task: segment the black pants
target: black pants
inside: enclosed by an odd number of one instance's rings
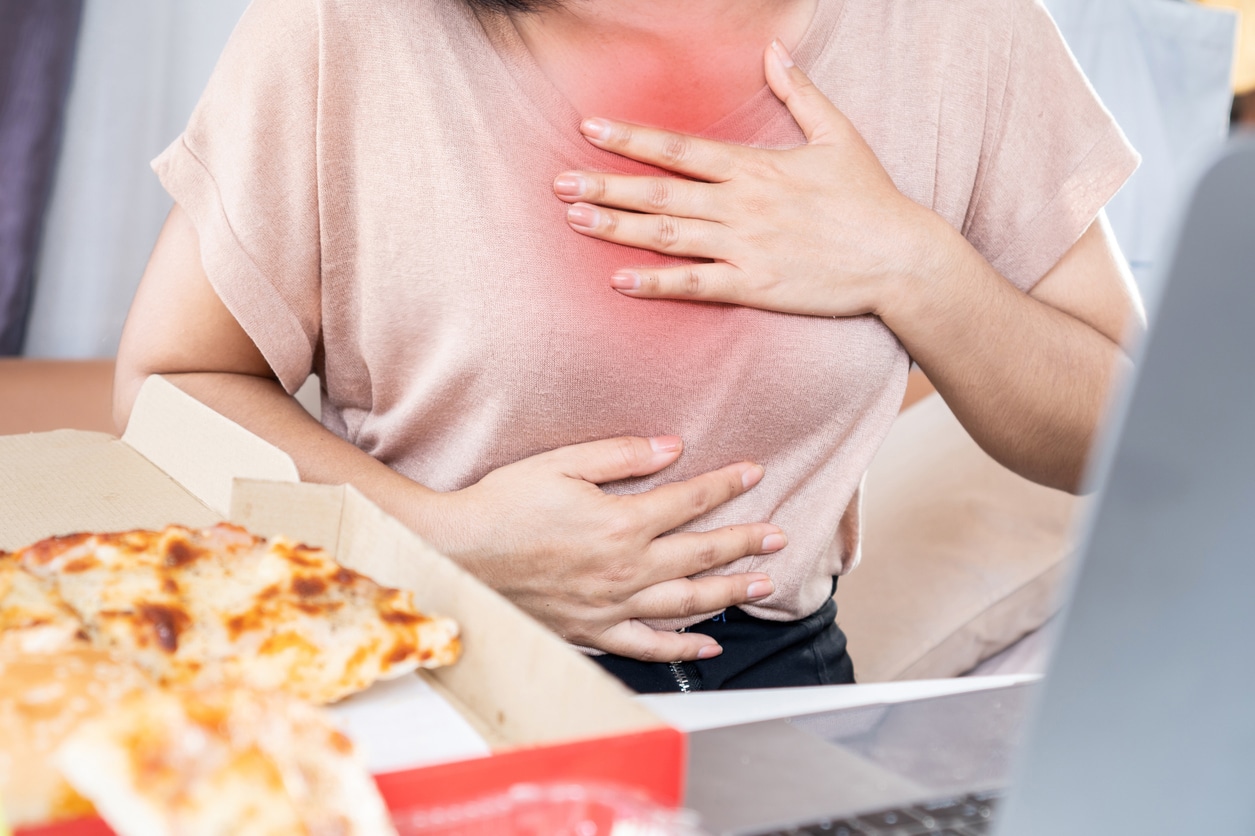
[[[593,658],[608,671],[639,693],[778,687],[854,683],[853,665],[846,651],[846,637],[835,622],[836,604],[830,597],[821,609],[800,621],[774,622],[756,618],[734,608],[712,619],[692,626],[687,630],[713,636],[723,649],[723,653],[713,659],[679,663],[645,662],[609,654]]]

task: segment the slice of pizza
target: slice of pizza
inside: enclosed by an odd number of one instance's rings
[[[113,705],[127,697],[156,687],[145,674],[110,654],[82,643],[76,647],[54,653],[19,653],[10,648],[0,651],[0,796],[14,826],[29,825],[90,815],[93,810],[91,803],[77,793],[52,764],[53,753],[83,723],[111,710]]]
[[[185,836],[371,836],[396,833],[373,780],[355,756],[350,741],[334,727],[322,710],[282,693],[225,687],[204,689],[155,690],[129,696],[100,717],[82,726],[61,746],[55,761],[73,786],[94,803],[98,812],[120,836],[158,836],[175,833]]]
[[[81,619],[93,644],[114,649],[136,662],[164,684],[202,685],[229,680],[264,689],[279,688],[316,703],[329,703],[366,688],[375,681],[454,662],[461,651],[457,625],[450,619],[424,615],[414,607],[411,593],[384,587],[335,563],[326,552],[278,538],[267,542],[225,523],[202,531],[173,526],[160,532],[142,531],[93,535],[83,534],[45,540],[15,553],[15,559],[28,571],[55,584],[63,599]]]
[[[53,652],[83,643],[87,638],[81,621],[75,613],[61,598],[53,584],[24,570],[12,556],[0,552],[0,652],[11,651],[32,653]]]

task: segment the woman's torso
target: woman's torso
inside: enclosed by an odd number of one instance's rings
[[[719,570],[726,573],[762,568],[776,580],[777,594],[746,610],[769,619],[799,619],[826,600],[832,575],[849,570],[857,558],[857,493],[860,480],[901,404],[909,359],[894,335],[875,317],[835,319],[787,315],[731,306],[628,299],[610,289],[607,278],[618,266],[668,264],[672,259],[578,236],[565,225],[565,206],[551,193],[554,175],[573,168],[645,173],[649,168],[591,148],[577,132],[580,115],[547,83],[505,16],[475,15],[459,0],[378,0],[370,3],[320,2],[318,202],[322,244],[321,331],[315,363],[325,386],[324,420],[333,430],[413,479],[442,492],[466,487],[497,467],[560,446],[619,435],[679,434],[687,444],[680,462],[657,475],[606,486],[614,492],[636,492],[743,460],[761,461],[767,472],[760,486],[685,527],[702,529],[768,519],[787,531],[791,544],[776,556],[746,558]],[[942,85],[971,43],[955,43],[929,22],[894,19],[906,8],[927,8],[946,21],[948,3],[821,0],[814,21],[793,54],[821,88],[852,118],[904,193],[962,227],[975,186],[983,125],[956,136],[952,123],[984,108],[985,77],[957,90]],[[744,144],[786,149],[804,141],[786,109],[765,89],[705,134]],[[913,28],[931,40],[910,46]]]

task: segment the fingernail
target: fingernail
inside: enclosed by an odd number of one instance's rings
[[[753,582],[747,589],[747,596],[749,600],[757,600],[767,597],[773,593],[775,589],[773,581],[768,580]]]
[[[581,205],[573,205],[568,210],[568,220],[572,225],[584,228],[591,229],[595,228],[598,222],[599,214],[597,210],[589,206]]]
[[[723,650],[719,645],[708,645],[699,650],[698,654],[698,658],[703,660],[713,658],[721,654]]]
[[[555,180],[554,187],[556,193],[563,196],[577,197],[583,194],[585,190],[585,182],[583,177],[577,174],[562,174]]]
[[[667,453],[679,451],[682,447],[682,440],[676,436],[660,436],[649,439],[652,450],[656,453]]]
[[[762,479],[765,472],[764,468],[760,465],[752,465],[744,470],[742,476],[743,487],[748,490],[758,483]]]
[[[634,290],[639,289],[641,281],[639,275],[633,272],[625,271],[621,271],[616,273],[612,276],[610,281],[613,288],[623,290]]]
[[[586,136],[593,139],[604,140],[609,139],[611,130],[611,126],[609,122],[603,119],[597,118],[590,118],[583,121],[580,128],[581,132]]]
[[[778,551],[787,545],[787,539],[783,533],[775,533],[766,536],[763,540],[761,546],[761,551],[766,552],[771,552]]]
[[[790,54],[779,39],[774,39],[771,44],[772,50],[785,68],[794,67],[794,62]]]

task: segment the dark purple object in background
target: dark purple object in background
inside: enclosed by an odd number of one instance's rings
[[[17,355],[21,351],[32,295],[35,265],[44,215],[49,200],[84,0],[0,0],[0,355]]]

